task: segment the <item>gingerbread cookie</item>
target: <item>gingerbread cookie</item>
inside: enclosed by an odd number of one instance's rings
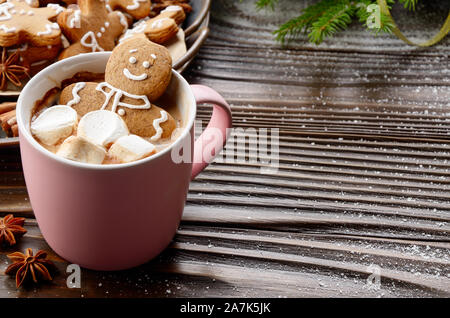
[[[132,29],[128,29],[125,34],[121,37],[120,42],[130,38],[138,34],[144,34],[151,41],[158,44],[163,44],[175,37],[179,29],[175,21],[170,18],[165,17],[161,18],[155,18],[147,20],[143,20],[137,23]]]
[[[192,11],[192,7],[189,3],[190,0],[153,0],[152,3],[152,12],[158,14],[163,10],[170,6],[176,5],[182,7],[184,12],[188,13]]]
[[[24,43],[19,46],[12,47],[8,48],[8,52],[12,52],[19,51],[21,57],[26,63],[31,64],[42,61],[47,60],[45,61],[53,60],[57,57],[62,47],[62,43],[60,42],[55,45],[39,46],[34,46],[27,43]]]
[[[117,11],[109,12],[106,8],[104,2],[97,0],[78,0],[79,9],[68,9],[58,16],[58,22],[65,36],[72,45],[63,50],[60,56],[61,59],[79,54],[100,51],[109,51],[113,49],[115,45],[115,41],[122,33],[128,27],[128,23],[123,14]]]
[[[164,110],[151,103],[163,94],[169,84],[171,76],[171,60],[167,49],[149,41],[144,37],[135,37],[121,44],[114,49],[108,61],[105,72],[105,82],[99,83],[89,82],[85,83],[81,82],[70,85],[61,92],[59,103],[65,105],[73,107],[80,117],[91,111],[101,109],[110,110],[119,114],[127,125],[130,133],[145,137],[150,137],[150,141],[156,141],[162,138],[170,137],[176,126],[174,118]]]
[[[166,48],[157,44],[151,42],[143,36],[133,38],[123,42],[115,48],[107,64],[105,74],[105,81],[113,86],[131,94],[140,95],[146,95],[150,101],[154,101],[161,96],[166,89],[171,79],[171,67],[172,63],[170,55]]]
[[[151,0],[105,0],[107,8],[111,10],[119,10],[131,15],[134,19],[138,20],[146,17],[150,14],[151,6]]]
[[[38,46],[55,45],[61,42],[61,31],[57,23],[52,22],[64,9],[57,5],[52,5],[42,8],[33,8],[25,2],[14,0],[9,0],[0,5],[0,46],[7,47],[29,42],[30,44]]]
[[[177,33],[179,29],[174,19],[168,18],[161,18],[154,21],[150,19],[146,29],[145,28],[144,33],[148,39],[155,43],[162,44],[173,38]]]
[[[121,37],[120,41],[128,39],[138,34],[145,34],[150,41],[160,44],[164,44],[177,35],[178,29],[179,31],[178,25],[182,23],[186,17],[184,12],[180,6],[170,6],[166,9],[160,12],[160,14],[153,18],[149,19],[143,19],[139,21]]]
[[[120,93],[111,89],[107,83],[84,82],[80,82],[67,86],[60,95],[59,104],[64,104],[70,106],[75,109],[80,117],[92,111],[102,109],[115,111],[122,117],[131,133],[144,137],[152,137],[154,141],[170,137],[173,131],[176,127],[176,123],[172,116],[161,108],[153,104],[148,103],[149,108],[143,108],[146,107],[145,99],[139,99],[143,97],[124,94],[120,97],[120,102],[116,106],[114,103],[115,96]],[[107,95],[112,92],[115,95],[107,100]],[[157,123],[159,118],[162,123]]]
[[[32,7],[36,8],[40,6],[40,1],[38,0],[17,0],[20,2],[25,2],[31,7]],[[9,1],[7,0],[0,0],[0,3],[3,3]],[[44,6],[43,4],[42,6]]]
[[[77,2],[77,0],[31,0],[19,0],[17,1],[26,2],[29,6],[37,8],[38,7],[44,7],[48,5],[49,4],[55,4],[59,5],[66,4],[73,4]],[[0,3],[7,2],[7,0],[0,0]]]
[[[169,18],[174,19],[177,24],[179,25],[183,22],[185,21],[186,15],[182,7],[177,5],[171,5],[162,10],[159,15],[158,15],[153,19],[160,18]]]

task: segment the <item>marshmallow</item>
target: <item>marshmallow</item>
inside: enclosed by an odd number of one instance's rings
[[[96,110],[88,113],[81,118],[78,127],[78,135],[88,140],[97,145],[107,147],[119,138],[129,134],[126,124],[121,117],[114,112],[105,110]]]
[[[57,105],[48,108],[39,115],[31,124],[31,133],[44,144],[49,145],[54,145],[71,135],[75,127],[77,120],[77,113],[73,108],[63,105]]]
[[[129,162],[144,158],[152,154],[155,150],[155,146],[149,142],[142,138],[136,135],[128,135],[120,138],[113,144],[109,150],[108,155],[118,160],[123,163]]]
[[[86,163],[98,164],[102,163],[106,155],[106,151],[101,147],[96,145],[81,137],[77,136],[71,136],[62,143],[56,154],[70,160]]]

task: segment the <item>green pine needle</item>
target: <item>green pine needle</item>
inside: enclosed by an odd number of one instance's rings
[[[334,36],[338,32],[346,29],[353,19],[358,19],[364,26],[368,28],[367,22],[371,13],[367,12],[367,7],[372,4],[376,4],[377,0],[320,0],[320,1],[303,9],[298,16],[284,23],[274,33],[278,42],[284,43],[288,40],[294,39],[304,33],[308,34],[309,41],[316,44],[320,44],[325,38]],[[369,30],[377,34],[381,32],[386,33],[392,33],[394,26],[392,19],[381,12],[380,19],[380,28]],[[270,8],[273,10],[279,0],[256,0],[256,6],[258,10],[264,8]],[[397,0],[410,10],[415,10],[418,0]],[[390,8],[395,2],[395,0],[386,0]]]
[[[404,8],[406,8],[411,11],[414,11],[416,7],[417,3],[418,0],[400,0],[398,1],[404,5]]]
[[[313,43],[318,44],[322,42],[325,37],[328,37],[333,35],[339,31],[344,29],[351,23],[354,10],[354,7],[347,1],[342,1],[330,9],[322,15],[316,21],[312,23],[311,31],[308,35],[309,40]]]
[[[322,0],[316,4],[308,7],[303,10],[301,15],[297,17],[292,19],[280,26],[278,30],[274,32],[277,40],[283,43],[289,38],[289,39],[298,37],[299,34],[303,32],[307,33],[311,31],[312,24],[316,21],[330,9],[336,2],[336,0]]]
[[[275,6],[278,2],[278,0],[257,0],[256,2],[256,6],[258,10],[260,10],[264,8],[268,8],[268,7],[274,10]]]

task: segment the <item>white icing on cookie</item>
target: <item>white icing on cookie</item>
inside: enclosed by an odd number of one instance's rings
[[[105,6],[108,12],[112,12],[113,11],[110,5],[109,4],[109,0],[104,0],[105,4]]]
[[[120,43],[125,40],[131,37],[136,34],[143,33],[145,30],[147,26],[146,21],[149,19],[145,19],[145,18],[138,21],[134,24],[132,29],[127,29],[124,35],[119,41]]]
[[[153,122],[153,126],[156,132],[151,138],[151,141],[156,141],[160,139],[163,132],[163,130],[160,126],[160,124],[168,120],[167,112],[163,110],[160,111],[161,117],[154,120]]]
[[[68,23],[68,27],[73,28],[79,28],[81,27],[80,23],[81,17],[81,11],[79,10],[75,10],[71,18]]]
[[[121,106],[132,109],[150,109],[151,105],[146,95],[139,95],[131,94],[119,89],[114,87],[106,82],[102,82],[97,85],[96,90],[102,92],[105,96],[105,101],[101,108],[101,109],[105,109],[107,107],[112,96],[114,96],[112,107],[111,111],[116,112],[117,106]],[[145,103],[142,105],[136,105],[120,102],[121,97],[124,96],[137,100],[141,100]],[[109,88],[109,92],[107,92],[103,89],[106,87]]]
[[[136,33],[140,33],[144,31],[147,25],[146,22],[149,20],[147,19],[141,19],[133,25],[134,32]]]
[[[0,21],[5,21],[11,19],[11,14],[9,11],[9,9],[14,8],[14,4],[7,2],[3,2],[5,3],[0,4]]]
[[[31,63],[30,67],[31,66],[37,66],[42,65],[50,61],[48,60],[43,60],[39,61]]]
[[[130,51],[129,49],[129,53],[135,53],[139,50],[135,49],[131,49]]]
[[[171,5],[167,7],[163,10],[160,12],[171,12],[184,10],[179,6],[175,5]]]
[[[63,35],[61,35],[61,40],[63,48],[66,48],[70,46],[70,44],[66,37]]]
[[[4,31],[6,33],[12,33],[16,31],[17,29],[14,27],[9,28],[5,25],[1,24],[3,25],[0,25],[0,30]]]
[[[139,2],[145,3],[147,1],[145,0],[133,0],[133,4],[126,6],[126,9],[131,10],[135,10],[139,8],[140,4]]]
[[[52,33],[54,29],[55,30],[59,30],[60,29],[58,24],[57,23],[53,23],[49,24],[46,24],[45,27],[46,27],[45,31],[36,32],[38,36],[43,35],[48,35]]]
[[[139,75],[135,75],[130,72],[127,68],[124,68],[123,71],[123,73],[128,79],[136,81],[141,81],[147,79],[148,75],[145,73],[143,73]]]
[[[128,22],[125,16],[122,12],[118,11],[116,11],[117,15],[119,16],[121,25],[124,27],[123,32],[124,32],[128,29],[129,25],[128,27]]]
[[[91,31],[89,31],[85,34],[84,34],[80,41],[80,44],[88,48],[92,48],[92,52],[100,51],[104,51],[105,50],[101,47],[99,45],[95,37],[95,34]],[[86,42],[87,39],[90,39],[90,43]]]
[[[155,54],[152,53],[150,56],[154,59],[156,60],[156,58],[157,58]]]
[[[150,65],[149,61],[144,61],[142,65],[144,65],[142,66],[147,69],[151,66]]]
[[[137,60],[136,58],[132,56],[132,57],[129,58],[129,62],[132,64],[134,64],[138,61]]]
[[[120,116],[124,116],[125,114],[125,110],[121,108],[121,110],[120,108],[117,112]]]
[[[150,27],[153,29],[157,29],[163,27],[164,22],[168,20],[169,20],[169,18],[163,17],[164,18],[160,18],[155,21],[153,21]]]
[[[78,94],[80,90],[82,90],[86,85],[86,83],[84,82],[79,82],[75,84],[72,90],[72,95],[73,99],[68,102],[67,101],[67,106],[72,106],[80,102],[81,98]]]
[[[49,3],[48,5],[47,3],[47,7],[51,8],[56,11],[56,14],[58,14],[64,11],[64,8],[58,4],[53,3]]]

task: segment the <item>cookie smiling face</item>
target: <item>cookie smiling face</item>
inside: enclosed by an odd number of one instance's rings
[[[123,72],[126,77],[131,80],[140,81],[144,80],[148,78],[148,74],[145,72],[139,75],[135,75],[130,72],[128,68],[123,68]],[[150,66],[154,64],[154,60],[156,59],[156,55],[152,54],[152,60],[151,64],[148,60],[143,61],[142,63],[142,67],[146,69],[150,68]],[[135,56],[131,56],[128,60],[130,64],[136,64],[138,61],[136,57]],[[131,51],[130,49],[130,53],[136,53],[138,49],[132,49]]]
[[[114,49],[106,67],[105,74],[105,78],[106,82],[118,89],[122,90],[128,93],[138,95],[146,95],[150,101],[156,100],[166,90],[171,78],[171,67],[172,63],[170,55],[166,48],[151,42],[144,37],[134,37],[125,41]]]

